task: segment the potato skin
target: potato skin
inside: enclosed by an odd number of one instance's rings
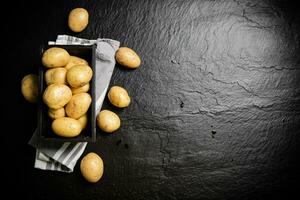
[[[90,95],[87,93],[79,93],[81,94],[77,94],[73,95],[71,99],[65,108],[67,116],[71,117],[72,118],[77,119],[84,115],[88,110],[92,100]]]
[[[63,137],[73,137],[78,136],[81,132],[81,124],[76,120],[72,118],[64,117],[56,119],[52,122],[52,129],[56,135]]]
[[[61,108],[67,104],[71,99],[72,97],[72,93],[71,89],[67,86],[63,84],[51,84],[53,85],[49,85],[45,90],[43,94],[43,100],[46,105],[50,108],[57,109]]]
[[[81,125],[82,126],[82,130],[86,128],[88,120],[87,114],[85,114],[79,118],[78,121]]]
[[[89,15],[86,9],[82,8],[74,8],[69,14],[68,21],[68,25],[70,29],[74,32],[80,32],[84,30],[87,26],[89,22]]]
[[[91,152],[83,157],[80,164],[80,168],[82,176],[89,182],[94,183],[98,182],[102,176],[103,175],[104,167],[103,161],[100,156],[99,156],[95,153]]]
[[[141,63],[141,59],[140,58],[137,54],[136,52],[131,49],[127,47],[121,47],[117,50],[115,58],[117,62],[121,65],[128,68],[134,69],[139,67]]]
[[[92,79],[93,73],[92,69],[89,66],[85,65],[76,65],[78,66],[73,66],[72,68],[68,70],[67,75],[67,81],[70,85],[71,87],[75,88],[84,86],[86,84]]]
[[[60,84],[65,84],[66,82],[66,76],[67,70],[64,68],[52,68],[54,69],[50,69],[46,71],[45,76],[45,80],[47,85],[50,85],[55,83]]]
[[[119,86],[115,86],[111,87],[108,93],[108,98],[111,103],[115,106],[121,108],[127,107],[130,103],[131,100],[129,96],[127,91],[123,88]]]
[[[32,103],[36,103],[38,99],[38,93],[39,83],[38,76],[34,74],[29,74],[25,76],[24,77],[21,82],[21,91],[24,97],[28,102]]]
[[[45,67],[50,68],[63,67],[69,62],[70,56],[68,52],[65,49],[57,47],[53,47],[48,49],[43,53],[42,60],[42,62]]]
[[[62,118],[60,117],[65,117],[65,109],[63,108],[55,109],[49,108],[48,111],[48,115],[51,119],[55,120],[54,119]]]
[[[75,94],[84,93],[88,92],[90,88],[90,84],[88,83],[84,85],[84,86],[76,88],[71,88],[73,96]]]
[[[88,65],[88,62],[85,60],[81,58],[74,56],[70,56],[70,57],[69,61],[65,67],[65,69],[69,70],[71,68],[74,66],[79,65]]]
[[[103,132],[111,133],[115,131],[120,128],[121,123],[120,118],[119,119],[118,115],[111,111],[107,110],[103,110],[98,114],[97,119],[97,124],[101,130],[105,131]]]

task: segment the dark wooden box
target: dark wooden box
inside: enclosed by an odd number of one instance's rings
[[[44,76],[47,68],[40,64],[39,71],[39,83],[40,81],[39,90],[38,127],[38,132],[39,140],[45,141],[68,142],[96,142],[96,128],[95,105],[95,49],[96,49],[95,45],[90,45],[86,46],[80,45],[47,45],[42,48],[41,54],[41,58],[44,51],[45,51],[49,48],[54,47],[60,47],[66,50],[70,55],[77,56],[86,60],[89,64],[93,71],[93,75],[92,79],[90,83],[90,88],[89,92],[92,98],[92,102],[90,107],[88,111],[88,122],[87,126],[77,137],[71,138],[66,138],[58,136],[53,132],[51,127],[52,121],[48,116],[48,109],[47,105],[43,102],[42,98],[43,92],[47,86],[44,80]]]

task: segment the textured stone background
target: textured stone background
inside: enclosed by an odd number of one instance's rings
[[[8,186],[16,189],[24,198],[36,199],[206,199],[283,199],[298,189],[300,137],[300,96],[299,17],[296,4],[288,1],[239,1],[235,0],[215,1],[153,1],[124,0],[96,1],[39,1],[32,5],[28,2],[19,4],[12,2],[9,8],[12,15],[5,24],[3,31],[9,39],[5,39],[4,46],[6,64],[1,67],[5,69],[2,86],[9,97],[2,104],[14,107],[4,106],[6,114],[14,117],[5,117],[13,131],[2,135],[9,161],[7,166],[12,172]],[[20,81],[24,75],[36,72],[39,62],[39,46],[50,40],[54,40],[57,34],[69,34],[90,39],[99,37],[112,38],[120,41],[122,46],[128,46],[136,50],[143,60],[142,66],[135,70],[126,70],[117,65],[110,85],[121,85],[127,89],[132,97],[132,105],[124,110],[116,110],[105,100],[104,108],[110,108],[118,113],[122,120],[122,128],[113,135],[102,134],[98,129],[99,139],[96,144],[89,144],[84,154],[93,151],[101,155],[105,164],[105,172],[102,180],[94,185],[87,184],[81,177],[78,164],[73,174],[66,174],[33,169],[34,151],[27,143],[36,125],[36,107],[25,102],[20,92]],[[67,25],[68,11],[79,6],[85,7],[90,13],[90,24],[84,32],[76,34],[69,31]],[[8,41],[18,38],[14,44]],[[15,143],[7,143],[11,139]]]

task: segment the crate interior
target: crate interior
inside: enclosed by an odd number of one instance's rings
[[[88,115],[88,122],[86,127],[78,136],[71,138],[64,138],[56,135],[52,130],[51,125],[53,120],[48,117],[48,106],[41,101],[39,119],[39,123],[40,135],[42,139],[46,140],[69,141],[91,141],[95,133],[94,128],[95,130],[95,118],[93,110],[94,110],[94,102],[95,104],[94,95],[94,87],[93,81],[94,83],[94,75],[90,83],[90,88],[88,92],[92,98],[92,102],[87,113]],[[93,46],[89,46],[57,45],[46,46],[45,50],[51,47],[56,46],[63,48],[68,51],[70,55],[79,57],[84,59],[88,62],[90,67],[94,70],[93,53]],[[41,65],[40,74],[40,83],[41,81],[40,90],[40,96],[42,100],[42,93],[46,88],[47,86],[44,79],[44,75],[47,70],[48,69]]]

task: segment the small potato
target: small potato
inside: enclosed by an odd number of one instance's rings
[[[48,116],[52,119],[54,119],[52,120],[60,118],[65,117],[65,109],[63,108],[55,109],[49,108],[48,112]]]
[[[136,52],[129,48],[125,47],[122,47],[117,50],[116,55],[115,57],[117,62],[121,65],[128,68],[137,68],[139,67],[141,63],[141,59],[140,58],[136,53]]]
[[[119,129],[121,123],[119,118],[118,115],[111,111],[107,110],[103,110],[98,114],[97,119],[97,124],[101,130],[105,131],[103,132],[111,133]]]
[[[30,102],[33,103],[37,102],[38,98],[38,89],[39,87],[38,82],[39,84],[38,76],[34,74],[28,74],[22,79],[21,84],[21,91],[25,99]]]
[[[86,180],[87,181],[93,183],[99,181],[103,174],[104,169],[104,165],[102,159],[95,153],[92,152],[86,155],[85,155],[81,161],[80,166],[81,173]]]
[[[131,100],[127,92],[124,88],[118,86],[114,86],[112,87],[111,87],[108,93],[108,98],[111,103],[115,106],[121,108],[127,107],[130,103]]]
[[[45,67],[50,68],[63,67],[69,62],[70,56],[68,52],[65,49],[57,47],[53,47],[48,49],[43,53],[42,60],[42,62]]]
[[[72,68],[68,70],[67,75],[67,81],[70,85],[71,87],[75,88],[84,86],[86,84],[92,79],[93,73],[92,69],[89,66],[85,65],[76,65],[78,66],[73,66]]]
[[[64,117],[56,119],[52,122],[52,129],[56,135],[57,134],[58,136],[67,137],[74,137],[79,135],[82,129],[81,126],[82,125],[78,122],[79,121],[72,118]]]
[[[88,65],[88,62],[85,60],[81,58],[74,56],[70,56],[70,59],[68,63],[65,67],[68,71],[71,67],[78,65]]]
[[[75,94],[84,93],[88,92],[90,87],[90,84],[88,83],[84,85],[84,86],[76,88],[71,88],[73,96]]]
[[[68,23],[70,29],[75,32],[80,32],[84,30],[87,26],[89,22],[89,15],[86,9],[82,8],[75,8],[77,9],[73,9],[69,14]]]
[[[92,100],[90,95],[87,93],[79,93],[81,94],[76,94],[72,96],[71,100],[69,102],[65,107],[67,116],[71,117],[72,118],[77,119],[84,115],[88,110]]]
[[[46,71],[45,76],[45,80],[47,85],[50,85],[56,83],[61,84],[65,84],[66,82],[66,76],[67,70],[64,68],[52,68],[54,69],[50,69]]]
[[[72,93],[71,89],[67,86],[63,84],[51,84],[53,85],[49,85],[45,90],[43,94],[43,100],[46,105],[50,108],[57,109],[61,108],[67,104],[71,99],[72,97]]]
[[[78,121],[81,125],[82,126],[82,130],[85,129],[87,124],[88,120],[87,114],[84,115],[78,119]]]

